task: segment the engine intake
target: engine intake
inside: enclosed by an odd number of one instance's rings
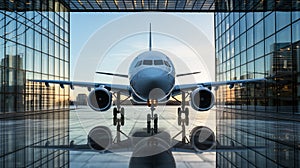
[[[209,128],[205,126],[197,126],[192,130],[190,138],[191,143],[195,151],[199,152],[204,151],[211,149],[212,149],[215,144],[216,141],[214,132]]]
[[[109,148],[111,146],[112,142],[112,135],[111,131],[108,127],[102,126],[98,126],[96,127],[95,127],[89,132],[88,137],[88,144],[91,149],[98,150],[105,150]]]
[[[214,104],[214,94],[207,88],[202,87],[195,89],[191,94],[191,104],[192,108],[198,111],[206,111],[212,108]]]
[[[103,88],[97,88],[92,91],[91,92],[88,97],[88,103],[91,108],[96,111],[108,111],[106,110],[110,109],[112,100],[112,94],[107,89]]]

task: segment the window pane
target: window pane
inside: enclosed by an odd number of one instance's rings
[[[288,27],[287,27],[276,34],[277,46],[278,50],[279,49],[283,47],[287,47],[286,46],[290,45],[291,41],[291,29],[289,25]]]
[[[154,65],[163,65],[163,61],[161,60],[154,60]]]
[[[265,53],[267,54],[274,51],[275,49],[275,36],[274,35],[265,40]]]
[[[255,61],[255,78],[263,78],[265,74],[264,69],[264,58],[261,58]]]
[[[259,43],[260,44],[255,45],[255,58],[257,58],[264,55],[264,42],[263,41]]]
[[[150,60],[144,60],[143,63],[143,65],[152,65],[153,63],[152,62],[154,61]]]
[[[272,13],[265,18],[264,26],[265,28],[265,37],[267,37],[274,33],[275,31],[275,17],[274,12]]]
[[[279,30],[284,27],[288,25],[289,23],[290,25],[291,13],[292,12],[283,12],[277,11],[276,14],[276,30]]]
[[[263,21],[260,22],[256,25],[254,31],[255,29],[254,33],[255,37],[255,43],[256,43],[262,40],[264,36]]]
[[[297,22],[293,24],[292,31],[292,39],[293,37],[292,41],[293,43],[299,41],[300,39],[300,20],[298,21]]]

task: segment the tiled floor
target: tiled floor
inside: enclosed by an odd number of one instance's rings
[[[77,109],[71,111],[70,116],[71,117],[70,124],[70,139],[75,141],[76,144],[85,144],[88,132],[94,127],[99,125],[108,126],[112,131],[113,137],[116,133],[115,128],[112,124],[112,109],[106,112],[97,112],[93,111],[88,107],[80,107]],[[128,167],[129,165],[130,159],[132,152],[128,151],[129,152],[103,154],[94,152],[70,152],[70,167],[76,167]],[[173,152],[173,154],[177,167],[184,168],[215,167],[215,163],[216,157],[215,153],[211,152],[198,154],[194,153]],[[121,128],[123,132],[130,135],[134,130],[144,128],[146,125],[146,116],[150,110],[144,106],[125,106],[125,115],[126,117],[125,126]],[[177,106],[160,106],[155,110],[159,115],[159,128],[168,131],[172,137],[180,131],[181,127],[177,125]],[[206,112],[199,112],[193,111],[190,107],[190,123],[187,127],[187,134],[196,126],[201,125],[205,125],[209,127],[213,130],[215,130],[215,114],[213,110]],[[176,139],[182,139],[179,135]],[[124,139],[127,137],[123,136],[120,138]]]

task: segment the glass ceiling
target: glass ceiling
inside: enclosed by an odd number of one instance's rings
[[[0,10],[14,10],[18,11],[39,10],[53,10],[58,3],[62,3],[72,12],[131,12],[152,11],[175,12],[218,12],[239,11],[243,12],[248,11],[267,11],[274,10],[281,11],[300,10],[300,0],[51,0],[47,1],[43,0],[0,0]]]
[[[181,12],[211,12],[234,11],[256,11],[281,10],[290,10],[293,8],[294,10],[299,9],[300,5],[300,0],[237,0],[69,0],[69,4],[71,11],[111,11],[109,12],[116,11],[158,11]]]

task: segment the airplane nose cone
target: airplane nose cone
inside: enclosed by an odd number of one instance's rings
[[[171,89],[174,77],[171,75],[166,71],[162,69],[156,68],[149,68],[143,70],[139,72],[138,77],[138,79],[136,85],[136,90],[140,96],[144,97],[146,99],[158,99],[158,100],[164,97],[170,90]]]

